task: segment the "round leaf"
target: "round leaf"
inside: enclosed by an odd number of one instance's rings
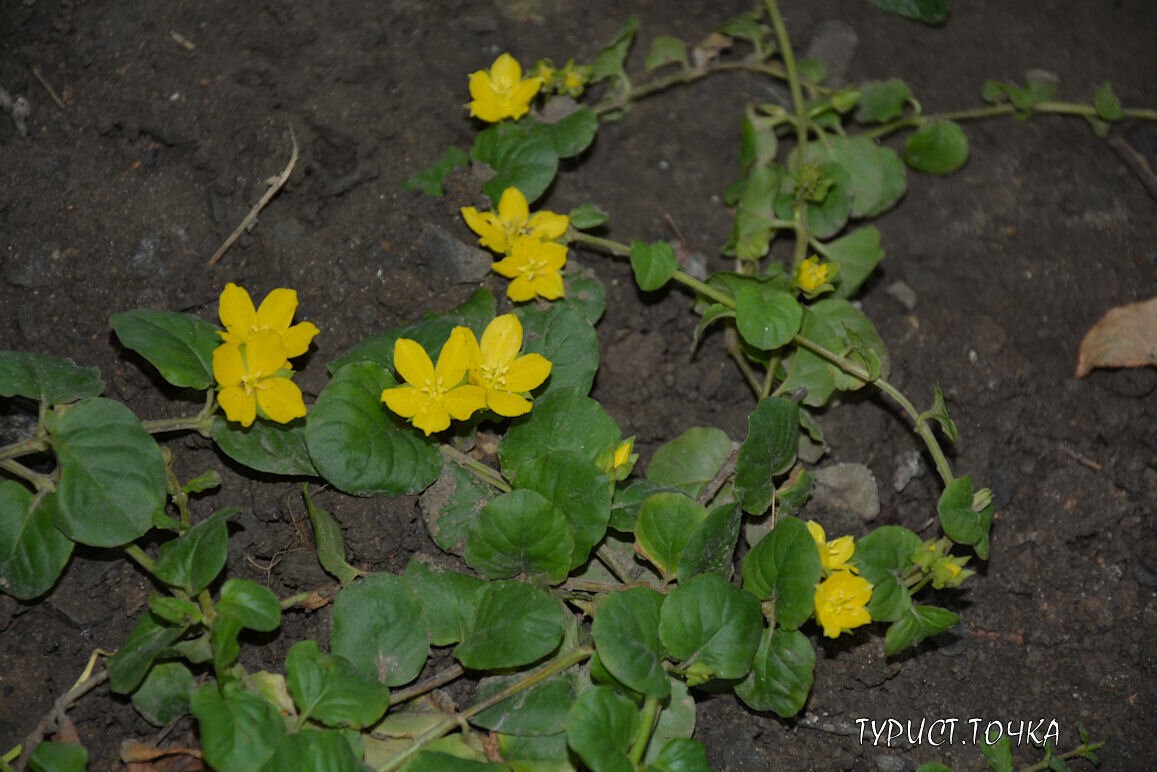
[[[474,161],[487,164],[496,174],[483,185],[483,191],[494,201],[500,200],[502,193],[509,187],[517,187],[531,203],[541,196],[554,178],[558,167],[558,156],[548,132],[530,132],[527,128],[506,124],[500,124],[479,132],[471,149],[471,156]]]
[[[78,366],[70,359],[59,358],[37,353],[16,351],[0,351],[0,397],[23,396],[49,405],[71,402],[79,399],[99,396],[104,391],[104,382],[100,379],[98,367],[87,368]]]
[[[872,597],[867,607],[874,620],[895,621],[911,606],[911,594],[899,580],[911,567],[913,555],[921,544],[920,538],[910,530],[899,526],[882,526],[861,539],[856,544],[852,560],[859,568],[860,575],[873,585]]]
[[[390,686],[401,686],[417,677],[428,656],[429,647],[426,623],[415,593],[403,579],[388,573],[371,575],[344,588],[334,601],[331,640],[331,653],[345,658],[364,674]]]
[[[712,678],[742,678],[747,674],[759,644],[763,621],[759,600],[750,593],[739,589],[714,574],[701,574],[676,587],[665,599],[660,612],[659,632],[662,643],[673,658],[680,661],[700,682]],[[689,685],[695,685],[689,677]]]
[[[563,581],[569,572],[575,540],[566,518],[549,500],[532,490],[515,490],[491,501],[472,523],[465,548],[466,563],[487,578],[508,578],[522,573],[540,577],[553,585]]]
[[[744,511],[756,516],[762,515],[774,500],[776,485],[773,478],[787,472],[795,462],[799,439],[799,408],[793,401],[783,398],[764,398],[748,418],[748,436],[740,447],[737,459],[734,485],[736,495],[742,502]]]
[[[761,600],[774,600],[776,623],[784,629],[795,630],[813,614],[815,587],[821,577],[821,562],[816,543],[804,523],[795,517],[783,517],[773,529],[744,556],[741,567],[744,589]]]
[[[276,708],[254,692],[241,691],[222,697],[216,683],[207,683],[192,692],[191,711],[198,720],[202,752],[207,763],[216,769],[240,770],[257,772],[273,757],[279,742],[285,737],[285,723]]]
[[[567,740],[569,745],[591,769],[597,772],[634,772],[635,766],[626,753],[638,731],[640,720],[638,710],[630,700],[606,686],[595,686],[580,694],[567,716]]]
[[[149,310],[136,310],[113,314],[110,318],[110,324],[122,344],[140,354],[156,368],[165,380],[176,386],[198,389],[209,389],[214,383],[212,360],[213,351],[222,344],[217,328],[191,315],[172,312]]]
[[[514,476],[522,466],[537,457],[550,455],[558,451],[572,451],[592,462],[621,439],[621,433],[617,425],[597,402],[572,388],[556,391],[537,401],[531,413],[513,424],[499,445],[498,454],[504,472],[509,476]]]
[[[792,293],[765,285],[749,284],[741,288],[736,297],[736,322],[739,333],[748,343],[758,349],[767,351],[786,345],[799,330],[802,319],[802,308]]]
[[[356,495],[418,493],[434,481],[441,467],[441,457],[434,447],[406,430],[397,429],[381,401],[382,389],[397,385],[381,366],[371,362],[354,362],[342,368],[325,388],[307,419],[305,436],[309,453],[322,476],[341,490]]]
[[[60,467],[60,482],[56,494],[57,526],[75,541],[92,546],[113,547],[133,541],[152,528],[154,514],[162,511],[166,500],[165,467],[159,448],[134,414],[122,404],[101,398],[80,401],[61,417],[52,432],[52,442]]]
[[[576,693],[572,679],[565,675],[560,675],[521,691],[472,717],[471,723],[486,729],[511,735],[532,736],[553,735],[565,731],[567,711],[575,701]],[[474,699],[476,704],[498,693],[508,686],[523,679],[524,674],[484,678],[479,684]]]
[[[552,455],[535,459],[521,468],[513,481],[515,488],[535,491],[549,501],[563,514],[571,529],[574,545],[569,567],[574,568],[585,563],[591,550],[603,537],[610,517],[611,489],[605,472],[593,463],[572,452],[561,451]]]
[[[227,532],[226,519],[239,511],[233,507],[219,511],[210,517],[196,524],[184,534],[162,545],[151,572],[163,582],[173,587],[181,588],[190,595],[195,595],[208,586],[225,565],[227,554]]]
[[[429,628],[431,645],[443,646],[457,643],[465,637],[473,610],[474,597],[484,581],[477,577],[442,568],[428,562],[429,558],[420,554],[412,558],[406,569],[405,579],[418,599]]]
[[[968,142],[963,130],[956,122],[942,119],[936,119],[909,137],[903,156],[904,161],[914,169],[935,174],[948,174],[960,168],[967,160],[969,153]]]
[[[731,452],[731,442],[726,433],[716,427],[692,427],[676,438],[657,449],[647,470],[647,479],[656,484],[681,490],[693,497],[699,497],[722,467]]]
[[[540,354],[552,363],[550,375],[538,398],[554,391],[569,388],[586,395],[590,391],[599,363],[598,341],[595,329],[580,309],[555,302],[545,310],[530,306],[520,306],[515,312],[522,322],[525,336],[524,353]]]
[[[301,717],[307,717],[329,726],[359,729],[375,722],[384,714],[389,704],[389,688],[360,672],[345,658],[320,652],[316,641],[306,640],[297,643],[290,650],[286,660],[287,684]]]
[[[805,703],[812,686],[815,661],[815,651],[807,637],[797,630],[788,631],[777,627],[770,636],[764,635],[754,660],[752,670],[742,682],[735,687],[736,694],[751,708],[758,711],[773,711],[783,718],[794,716],[800,711]]]
[[[611,674],[624,685],[637,692],[661,699],[670,695],[670,681],[662,663],[664,654],[658,632],[659,616],[664,596],[649,588],[637,587],[621,591],[609,593],[599,605],[591,629],[600,660]]]
[[[549,654],[558,647],[564,632],[564,611],[558,600],[544,591],[520,582],[498,580],[490,582],[478,590],[468,636],[453,650],[455,658],[465,667],[478,670],[519,667],[533,662]]]
[[[630,261],[638,286],[645,291],[653,291],[662,287],[676,275],[678,264],[670,244],[660,241],[650,245],[637,240],[631,243],[630,254]]]
[[[665,577],[674,576],[678,568],[679,559],[692,535],[708,514],[704,507],[681,493],[658,493],[651,496],[643,503],[635,529],[636,541],[636,550],[660,570]]]
[[[304,419],[297,419],[285,425],[269,421],[256,421],[248,428],[226,420],[219,416],[215,416],[212,423],[212,435],[222,452],[239,463],[254,470],[270,474],[290,476],[316,476],[318,473],[309,455],[306,443]]]
[[[73,548],[73,542],[54,526],[55,494],[35,496],[21,484],[11,480],[0,480],[0,591],[22,600],[30,600],[51,588],[67,563]]]
[[[188,712],[190,707],[190,695],[194,686],[194,676],[181,662],[162,662],[154,665],[141,685],[132,695],[133,705],[146,720],[157,726],[163,726]]]

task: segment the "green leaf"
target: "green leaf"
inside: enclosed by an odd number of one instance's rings
[[[974,490],[970,476],[961,476],[945,486],[937,505],[937,509],[943,531],[948,538],[957,543],[972,546],[981,558],[987,558],[989,529],[991,525],[993,510],[991,503],[977,512],[974,508],[973,498]]]
[[[765,285],[754,285],[750,284],[741,288],[736,297],[736,322],[738,331],[745,341],[760,350],[769,351],[786,345],[799,330],[802,319],[802,307],[791,293]]]
[[[814,316],[804,336],[814,340],[835,353],[839,353],[859,364],[877,377],[887,378],[890,372],[890,358],[886,347],[870,319],[848,301],[836,298],[827,298],[809,304],[808,309]],[[847,374],[835,365],[828,363],[836,387],[842,390],[856,390],[867,384],[857,377]]]
[[[345,658],[365,675],[389,686],[402,686],[417,677],[426,661],[429,651],[427,628],[418,599],[410,585],[399,576],[378,572],[342,589],[334,601],[331,640],[331,653]]]
[[[855,181],[851,171],[845,164],[838,162],[824,162],[815,165],[821,175],[821,179],[830,185],[826,193],[820,201],[806,201],[807,219],[808,227],[814,237],[821,239],[829,238],[839,232],[846,224],[853,211],[856,190]],[[802,194],[798,190],[791,194],[785,191],[775,200],[775,212],[780,219],[789,220],[793,218],[792,205],[795,197]]]
[[[585,394],[590,391],[600,361],[597,335],[593,327],[581,310],[561,303],[553,303],[544,310],[531,305],[519,306],[514,312],[524,326],[524,354],[537,353],[549,360],[552,366],[549,378],[539,393],[539,398],[551,392],[569,388]]]
[[[466,563],[486,578],[508,578],[524,573],[552,584],[563,582],[569,572],[574,545],[574,537],[565,515],[549,500],[533,490],[515,490],[490,501],[471,525],[465,548]]]
[[[750,105],[745,111],[741,126],[740,168],[748,171],[752,167],[766,167],[774,161],[778,148],[778,138],[775,132],[775,119],[768,116],[757,115]]]
[[[423,492],[419,502],[428,532],[433,540],[442,550],[459,556],[463,554],[471,522],[497,491],[482,482],[474,475],[456,463],[445,458],[442,472],[433,485]]]
[[[1116,96],[1112,84],[1108,81],[1104,81],[1096,90],[1094,96],[1094,105],[1099,116],[1103,119],[1111,122],[1121,120],[1124,116],[1123,109],[1120,102]]]
[[[1011,739],[1007,734],[1003,734],[995,743],[989,743],[987,736],[982,739],[980,746],[982,752],[991,770],[995,772],[1013,772],[1014,766],[1011,750]]]
[[[566,297],[555,302],[551,305],[558,306],[564,306],[578,310],[590,325],[595,325],[603,315],[606,307],[605,290],[602,284],[595,276],[593,270],[585,270],[580,273],[570,273],[564,277]],[[597,346],[593,356],[597,362]],[[528,307],[520,304],[516,310]]]
[[[690,694],[685,682],[669,675],[670,697],[662,702],[658,720],[655,725],[643,759],[644,763],[650,765],[661,763],[659,759],[673,760],[673,748],[678,748],[691,737],[695,729],[696,717],[696,701]],[[679,758],[690,762],[693,754],[680,754]],[[687,770],[697,770],[701,767],[691,766]],[[706,772],[710,772],[710,767],[702,767]],[[675,769],[685,769],[681,765]]]
[[[656,450],[647,471],[647,479],[660,485],[681,490],[693,497],[698,497],[706,488],[725,463],[731,451],[731,442],[726,433],[716,427],[692,427],[675,439],[665,444]]]
[[[723,248],[724,253],[746,260],[757,260],[767,255],[770,247],[770,242],[777,228],[775,222],[778,218],[775,208],[775,204],[784,184],[784,169],[773,163],[753,167],[747,176],[745,185],[737,203],[734,224],[727,243]]]
[[[950,0],[871,0],[872,4],[883,10],[898,14],[908,18],[918,20],[930,25],[938,25],[942,23],[948,18],[950,6]]]
[[[589,230],[599,226],[610,220],[609,215],[597,205],[587,202],[569,211],[570,226],[578,230]]]
[[[672,248],[667,242],[661,241],[649,245],[636,239],[630,245],[630,261],[637,284],[644,291],[658,290],[674,277],[679,267]]]
[[[220,475],[215,469],[210,469],[185,483],[181,488],[184,493],[199,493],[220,488],[222,484],[222,480]]]
[[[381,391],[396,384],[392,377],[378,365],[370,362],[358,362],[343,367],[323,390],[306,422],[306,442],[310,455],[322,476],[336,487],[348,493],[364,496],[380,494],[394,495],[420,492],[435,479],[441,466],[440,455],[430,442],[423,441],[408,431],[395,429],[390,412],[381,403]]]
[[[835,281],[837,286],[832,297],[846,299],[855,293],[884,257],[884,252],[880,246],[880,234],[876,226],[868,226],[856,230],[826,245],[827,257],[840,266]]]
[[[499,752],[508,765],[507,769],[516,772],[574,772],[574,767],[569,760],[565,731],[554,735],[526,736],[518,736],[501,733],[497,733]]]
[[[626,56],[634,37],[637,25],[637,19],[635,15],[631,14],[609,43],[603,48],[591,66],[590,83],[595,83],[608,78],[616,78],[625,83],[627,79],[623,67]]]
[[[680,39],[669,36],[661,36],[652,40],[650,50],[645,60],[644,64],[647,70],[652,71],[669,63],[677,63],[684,69],[689,69],[690,67],[685,43]]]
[[[263,767],[263,772],[314,772],[321,769],[327,772],[365,772],[366,767],[360,759],[362,742],[360,737],[348,731],[314,731],[310,729],[285,736],[278,741],[273,758]],[[356,742],[359,750],[355,751],[351,744]]]
[[[743,678],[749,670],[758,647],[763,621],[759,600],[750,593],[739,589],[714,574],[701,574],[679,585],[666,596],[660,611],[659,633],[663,646],[688,672],[688,685],[692,686],[712,678]]]
[[[532,736],[555,735],[565,731],[567,711],[575,701],[576,691],[572,679],[566,675],[559,675],[525,689],[477,714],[470,719],[471,723],[494,732],[501,732],[512,735]],[[477,704],[525,678],[525,673],[486,677],[479,682],[473,702]]]
[[[225,508],[193,526],[184,534],[162,545],[151,572],[166,585],[182,589],[190,595],[195,595],[210,584],[225,565],[227,554],[227,518],[240,512],[235,508]]]
[[[440,196],[444,194],[443,182],[446,176],[456,167],[468,165],[470,160],[468,155],[459,148],[452,146],[446,150],[441,159],[410,177],[402,185],[403,189],[421,191],[429,195]]]
[[[744,511],[755,516],[761,515],[770,507],[775,495],[776,485],[773,478],[789,471],[795,462],[799,439],[799,407],[789,399],[769,397],[761,400],[748,418],[748,434],[738,452],[734,484],[736,496],[742,503]]]
[[[134,414],[122,404],[101,397],[80,401],[63,414],[50,434],[60,467],[60,481],[56,494],[57,526],[76,542],[98,547],[115,547],[134,540],[152,528],[154,514],[162,510],[167,500],[164,462],[159,448]]]
[[[634,772],[635,768],[627,753],[639,729],[640,720],[638,710],[630,700],[606,686],[595,686],[581,693],[567,715],[567,740],[570,747],[593,772]]]
[[[902,159],[911,167],[920,171],[936,174],[947,174],[957,170],[967,161],[969,153],[969,144],[963,130],[956,122],[943,119],[936,119],[910,136],[907,142]]]
[[[912,98],[912,93],[906,83],[898,77],[883,81],[869,81],[857,85],[861,95],[855,114],[856,121],[863,123],[882,123],[900,117],[907,101]]]
[[[770,635],[764,635],[754,659],[752,670],[742,682],[735,687],[736,694],[751,708],[758,711],[773,711],[782,718],[788,718],[797,714],[805,703],[812,687],[815,661],[815,651],[807,637],[797,630],[786,630],[777,627]]]
[[[203,390],[212,387],[215,383],[212,364],[213,351],[222,344],[218,328],[191,315],[172,312],[149,310],[136,310],[113,314],[110,318],[110,324],[123,345],[137,352],[155,367],[164,379],[175,386]]]
[[[404,577],[420,604],[429,629],[431,644],[437,646],[452,645],[462,640],[467,633],[473,609],[474,598],[484,581],[477,577],[446,569],[433,564],[420,553],[411,558]]]
[[[253,581],[234,578],[229,578],[222,586],[215,608],[218,615],[230,615],[236,617],[244,627],[258,631],[267,632],[274,630],[280,625],[281,615],[280,602],[270,589]]]
[[[174,643],[184,632],[184,627],[170,626],[150,611],[143,614],[139,617],[131,633],[114,655],[107,662],[110,689],[114,692],[124,694],[130,693],[141,683],[155,658],[167,647]]]
[[[317,642],[304,639],[291,648],[286,660],[287,685],[297,707],[300,719],[310,718],[328,726],[360,729],[373,723],[382,717],[389,705],[390,697],[388,687],[358,670],[344,657],[320,653]]]
[[[367,573],[347,563],[343,533],[339,524],[324,510],[314,505],[306,487],[303,483],[303,496],[312,525],[318,559],[324,570],[338,579],[342,586],[348,585],[358,577]]]
[[[515,420],[498,447],[498,454],[504,473],[509,477],[515,476],[521,467],[535,458],[561,451],[572,451],[593,463],[610,447],[616,446],[622,437],[618,426],[595,400],[572,388],[554,391],[537,401],[529,415]]]
[[[952,444],[956,444],[958,436],[957,427],[949,415],[947,409],[943,394],[939,384],[934,384],[934,400],[931,408],[919,416],[918,421],[933,420],[937,422],[945,435]]]
[[[722,318],[735,318],[735,310],[720,303],[714,303],[703,310],[702,317],[697,325],[693,335],[693,349],[697,346],[700,339],[707,328],[714,322]]]
[[[100,378],[99,369],[94,367],[87,368],[78,366],[70,359],[59,358],[37,353],[14,351],[0,351],[0,397],[23,396],[48,405],[65,403],[98,396],[103,392],[105,384]]]
[[[538,458],[521,467],[513,482],[514,488],[534,491],[551,503],[565,517],[573,536],[573,551],[568,568],[575,568],[586,562],[590,552],[605,534],[610,515],[611,489],[605,472],[593,463],[570,451],[561,451],[552,455]]]
[[[906,170],[904,164],[894,150],[862,136],[854,137],[830,136],[823,142],[809,144],[806,157],[807,162],[826,170],[825,164],[836,164],[846,173],[852,196],[850,217],[859,218],[875,216],[893,207],[906,190]]]
[[[732,501],[713,508],[691,534],[678,558],[677,577],[681,583],[700,573],[713,573],[729,580],[733,570],[735,548],[737,544],[743,513],[737,502]]]
[[[277,746],[285,735],[285,723],[276,708],[254,692],[241,691],[222,697],[216,684],[210,683],[193,690],[191,701],[191,711],[198,720],[201,745],[205,761],[214,768],[234,772],[259,772],[274,755]]]
[[[821,577],[821,561],[815,541],[804,523],[795,517],[783,517],[770,532],[745,555],[741,565],[744,589],[763,601],[774,600],[776,621],[781,629],[795,630],[811,617],[814,610],[815,588]]]
[[[187,667],[179,662],[162,662],[153,665],[144,681],[132,695],[133,705],[145,720],[156,726],[163,726],[190,711],[190,696],[194,686],[194,677]]]
[[[564,629],[564,611],[559,601],[544,591],[520,582],[498,580],[489,582],[478,590],[468,636],[453,649],[454,657],[465,667],[477,670],[520,667],[536,661],[554,651],[562,640]]]
[[[256,421],[249,427],[243,427],[220,416],[214,416],[211,429],[213,438],[223,453],[235,461],[256,471],[285,476],[316,476],[318,473],[309,455],[306,443],[305,419],[296,419],[284,425],[270,421]]]
[[[558,167],[558,155],[549,136],[544,132],[536,132],[507,123],[492,126],[476,135],[471,151],[471,158],[476,162],[487,164],[495,173],[482,187],[484,192],[493,201],[499,201],[503,192],[510,187],[517,187],[530,203],[539,198],[554,178]]]
[[[639,693],[662,699],[670,696],[670,682],[662,662],[664,653],[659,637],[658,628],[663,596],[650,588],[637,587],[609,593],[598,606],[591,628],[591,632],[600,660],[612,675],[629,688]]]
[[[554,122],[541,122],[531,119],[521,122],[520,126],[524,125],[533,132],[547,137],[555,154],[560,158],[570,158],[578,155],[588,147],[596,136],[598,127],[598,118],[590,106],[582,105]]]
[[[873,585],[872,597],[867,607],[873,619],[880,621],[895,621],[911,606],[911,595],[899,579],[911,568],[913,555],[921,544],[920,538],[910,530],[897,526],[882,526],[858,541],[851,561],[857,565],[861,576]]]
[[[677,737],[668,741],[654,760],[644,768],[643,772],[711,772],[711,768],[707,757],[706,748],[698,741],[685,737]]]
[[[89,757],[87,751],[80,745],[75,743],[51,741],[39,743],[33,751],[28,759],[29,767],[34,772],[82,772],[86,770]]]
[[[891,656],[922,641],[926,638],[944,632],[959,623],[959,616],[944,609],[934,607],[913,605],[895,622],[888,629],[885,640],[887,656]]]
[[[761,11],[755,11],[741,14],[716,27],[714,30],[727,36],[749,40],[757,50],[762,50],[765,39],[771,34],[772,30],[765,24],[760,23]]]
[[[645,500],[653,494],[661,492],[671,492],[667,487],[642,478],[631,478],[616,485],[612,505],[609,526],[622,533],[634,533],[639,513]]]
[[[35,496],[20,483],[10,480],[0,480],[0,591],[22,600],[30,600],[50,589],[67,564],[73,548],[73,542],[54,526],[55,508],[55,494],[39,494]]]
[[[169,596],[164,596],[154,593],[148,600],[149,609],[166,623],[172,626],[184,626],[201,623],[203,617],[200,607],[192,601],[187,599]]]
[[[681,556],[694,531],[707,517],[707,509],[681,493],[656,493],[648,498],[643,504],[635,527],[636,551],[659,569],[665,578],[675,576]]]

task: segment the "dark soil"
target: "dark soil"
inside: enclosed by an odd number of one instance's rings
[[[466,76],[508,50],[524,63],[543,57],[589,61],[633,9],[641,18],[640,55],[651,37],[667,34],[694,41],[750,4],[743,0],[422,2],[418,0],[231,3],[133,0],[9,0],[0,7],[0,85],[33,103],[27,137],[0,119],[0,345],[67,357],[100,368],[111,395],[150,419],[196,412],[190,395],[167,388],[108,331],[109,313],[139,307],[191,312],[215,321],[217,294],[231,280],[260,297],[278,285],[298,288],[300,315],[324,330],[297,380],[312,398],[325,386],[325,364],[361,338],[465,300],[473,286],[448,286],[419,244],[423,226],[437,225],[469,241],[456,207],[475,202],[404,192],[400,183],[452,145],[468,147],[475,129],[465,114]],[[820,645],[813,695],[797,721],[750,712],[728,695],[703,700],[696,731],[717,769],[909,769],[934,758],[964,770],[985,767],[967,720],[1058,724],[1062,749],[1078,745],[1076,721],[1108,743],[1101,754],[1105,770],[1151,769],[1154,744],[1157,543],[1149,521],[1157,495],[1157,371],[1151,368],[1073,376],[1080,337],[1108,308],[1157,295],[1157,205],[1119,156],[1079,119],[1046,118],[1024,123],[1003,119],[967,125],[973,153],[965,169],[944,179],[912,174],[906,201],[878,221],[888,255],[862,302],[892,352],[896,383],[922,405],[940,383],[961,433],[953,468],[994,489],[997,507],[990,561],[963,591],[941,597],[963,623],[910,655],[886,659],[880,627]],[[1149,0],[1019,2],[959,1],[948,24],[938,30],[882,13],[863,0],[783,0],[789,28],[800,49],[827,18],[848,22],[860,36],[849,79],[902,77],[930,112],[977,106],[985,78],[1022,81],[1026,69],[1043,66],[1061,76],[1061,96],[1086,100],[1108,78],[1125,105],[1157,106],[1153,82],[1157,18]],[[613,215],[608,234],[617,240],[675,238],[668,217],[712,271],[729,267],[719,250],[730,226],[721,191],[737,173],[739,119],[745,103],[777,98],[761,78],[725,74],[646,101],[602,131],[594,147],[560,178],[542,205],[559,212],[591,200]],[[677,291],[642,296],[624,264],[581,250],[573,258],[595,269],[609,290],[596,394],[645,455],[692,425],[716,425],[742,439],[753,400],[714,337],[693,357],[688,297]],[[31,604],[0,596],[0,752],[19,742],[79,675],[93,648],[118,648],[154,587],[120,552],[79,549],[53,592]],[[169,439],[183,479],[212,467],[225,477],[221,492],[194,504],[198,515],[232,504],[244,511],[231,538],[229,575],[261,581],[282,596],[323,585],[295,483],[252,480],[196,436]],[[918,446],[897,410],[879,397],[834,407],[821,416],[834,460],[866,463],[880,482],[881,517],[932,537],[938,484],[926,473],[897,494],[891,483],[899,458]],[[432,551],[413,498],[365,500],[325,492],[317,500],[342,523],[354,562],[368,569],[400,571],[415,551]],[[100,686],[70,712],[95,769],[116,769],[119,741],[156,734],[125,701]],[[960,720],[954,745],[875,745],[858,734],[858,720]],[[276,639],[244,648],[246,666],[281,671],[288,646],[308,636],[327,641],[328,611],[288,613]],[[287,162],[292,125],[302,156],[288,184],[215,268],[204,264]],[[916,291],[911,311],[884,290],[899,279]],[[1014,752],[1021,764],[1040,758],[1024,736]],[[57,89],[66,107],[57,107],[33,72]],[[1157,135],[1123,127],[1138,147]]]

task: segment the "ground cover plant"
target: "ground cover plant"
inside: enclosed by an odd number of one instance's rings
[[[635,87],[622,66],[635,30],[632,19],[589,67],[539,65],[530,76],[507,54],[471,77],[472,113],[498,125],[414,185],[439,185],[446,170],[468,159],[497,173],[483,183],[494,208],[464,207],[461,216],[499,260],[514,312],[499,314],[495,294],[481,289],[457,309],[363,340],[329,365],[332,378],[307,412],[289,362],[306,353],[317,327],[292,321],[297,297],[277,288],[256,308],[244,289],[228,284],[217,302],[222,330],[193,315],[159,311],[121,312],[110,320],[118,339],[175,387],[205,391],[204,408],[194,416],[141,422],[102,393],[94,371],[37,355],[10,353],[4,394],[33,401],[37,418],[31,435],[4,449],[5,468],[20,480],[5,486],[6,515],[24,524],[6,565],[9,594],[32,599],[53,585],[75,544],[120,547],[163,586],[103,674],[81,680],[83,690],[105,677],[145,715],[162,724],[189,710],[198,719],[205,760],[218,768],[367,763],[380,768],[462,768],[498,758],[531,766],[580,760],[592,768],[706,766],[705,748],[689,739],[696,710],[687,690],[733,690],[752,709],[793,717],[809,697],[815,646],[799,629],[811,621],[830,639],[875,620],[888,623],[884,649],[891,656],[957,624],[957,614],[912,600],[922,590],[957,586],[971,574],[949,550],[954,542],[987,557],[992,495],[953,473],[940,443],[957,435],[938,388],[923,413],[888,380],[891,360],[871,321],[848,301],[883,256],[871,225],[840,235],[847,221],[879,215],[903,194],[898,154],[842,136],[839,119],[865,100],[864,123],[885,122],[912,99],[893,82],[815,93],[809,106],[774,4],[766,21],[746,16],[720,28],[752,45],[743,67],[765,67],[778,54],[793,92],[793,111],[761,106],[745,116],[741,179],[729,192],[738,213],[728,246],[739,270],[698,278],[683,270],[668,242],[620,243],[591,233],[607,216],[591,205],[564,215],[528,208],[550,183],[559,159],[579,155],[597,132],[597,115],[613,115],[657,86]],[[344,587],[334,598],[329,655],[309,640],[293,645],[281,669],[251,673],[238,663],[240,630],[273,631],[284,609],[322,605],[329,599],[311,590],[280,599],[255,581],[218,577],[226,563],[229,507],[193,524],[188,503],[220,482],[212,472],[183,481],[148,435],[196,430],[239,464],[266,474],[317,477],[353,495],[419,493],[428,530],[440,548],[463,559],[471,574],[414,558],[403,571],[367,573],[347,563],[340,528],[303,490],[320,562]],[[643,291],[680,281],[698,294],[699,338],[713,322],[758,401],[742,444],[715,428],[694,429],[655,450],[645,476],[631,477],[635,448],[589,393],[599,361],[594,325],[604,312],[604,288],[587,274],[562,274],[568,243],[585,243],[628,258]],[[854,542],[792,516],[805,504],[811,482],[798,457],[825,444],[814,416],[835,392],[875,388],[896,400],[925,444],[945,487],[936,507],[946,538],[922,539],[906,527],[885,526]],[[903,156],[912,167],[951,172],[968,154],[955,123],[910,115],[886,129],[920,126]],[[659,38],[645,66],[680,68],[669,84],[710,73],[718,53]],[[569,97],[603,81],[606,101],[547,121],[525,115],[528,102],[546,85]],[[465,671],[496,673],[480,683],[472,708],[450,713],[422,697]],[[1051,93],[995,84],[987,95],[1025,113],[1052,110]],[[452,646],[455,663],[417,684],[431,646]],[[76,763],[78,745],[41,745],[39,765]],[[1125,115],[1104,85],[1088,116],[1105,122]],[[766,258],[780,231],[795,236],[791,263]],[[149,551],[131,544],[155,527],[178,535]],[[56,468],[39,471],[19,460],[48,452]],[[780,141],[799,142],[784,167],[775,162]],[[1007,742],[988,752],[1002,765],[1012,754]],[[95,506],[114,515],[95,523],[87,514]],[[194,688],[193,670],[215,677]],[[1084,737],[1074,756],[1092,752]]]

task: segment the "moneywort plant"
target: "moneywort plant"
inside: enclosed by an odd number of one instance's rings
[[[796,62],[775,2],[734,20],[698,47],[659,37],[646,58],[647,78],[628,77],[624,64],[636,28],[633,17],[590,65],[538,63],[527,72],[509,53],[469,76],[470,112],[484,127],[468,153],[452,150],[411,184],[435,194],[448,171],[467,162],[489,172],[481,187],[491,204],[462,208],[463,221],[496,256],[511,310],[483,288],[458,307],[367,338],[328,366],[331,379],[312,406],[293,382],[293,364],[321,331],[296,316],[295,291],[276,288],[257,307],[244,289],[228,284],[219,296],[218,326],[189,314],[136,310],[112,315],[115,335],[173,386],[205,393],[203,409],[184,419],[144,420],[109,398],[97,370],[40,354],[0,351],[0,395],[36,415],[28,435],[0,449],[0,591],[33,600],[52,588],[77,544],[121,550],[161,587],[117,652],[57,701],[61,711],[104,679],[149,721],[163,726],[190,712],[197,719],[204,761],[217,770],[708,769],[705,748],[693,739],[696,693],[729,690],[752,709],[793,717],[807,701],[817,660],[810,633],[831,638],[880,622],[890,656],[955,625],[957,614],[929,603],[929,591],[958,586],[971,575],[962,547],[985,559],[993,510],[990,494],[952,471],[940,442],[957,438],[939,388],[923,412],[889,382],[889,353],[870,320],[849,301],[883,256],[878,229],[858,223],[894,207],[906,188],[906,167],[943,174],[965,162],[967,141],[953,116],[927,116],[899,80],[830,90],[815,63]],[[564,214],[530,209],[555,178],[560,159],[576,157],[592,142],[601,120],[621,118],[636,99],[725,70],[745,70],[788,81],[792,106],[752,105],[742,117],[741,177],[726,193],[737,214],[725,251],[736,269],[698,277],[683,269],[669,243],[619,243],[594,233],[608,218],[593,203]],[[693,428],[658,449],[642,475],[632,441],[589,393],[600,361],[594,327],[605,309],[602,285],[588,273],[566,269],[572,244],[629,258],[640,288],[651,292],[676,281],[694,293],[698,339],[710,325],[722,325],[728,351],[757,398],[741,442],[712,427]],[[266,475],[313,479],[353,496],[417,494],[429,536],[447,556],[415,555],[403,574],[366,573],[347,562],[340,525],[303,490],[319,561],[338,583],[281,599],[256,581],[225,575],[231,508],[200,512],[221,477],[211,470],[190,480],[177,480],[171,453],[152,437],[198,431],[240,465]],[[806,458],[824,441],[814,413],[842,391],[877,390],[900,405],[927,447],[945,487],[936,507],[944,537],[927,540],[900,526],[880,527],[857,541],[799,517],[812,489]],[[314,610],[332,604],[330,640],[294,643],[280,672],[252,671],[241,664],[241,631],[276,631],[286,609]],[[1092,108],[1055,102],[1044,87],[994,84],[988,113],[1078,112],[1100,127],[1127,114],[1105,85]],[[87,755],[79,745],[43,741],[45,726],[0,759],[0,768],[83,769]],[[464,676],[478,680],[470,706],[458,710],[442,688]],[[901,155],[872,138],[915,128]],[[792,238],[790,263],[772,257],[772,243]],[[749,51],[736,59],[724,54],[740,41]],[[870,129],[849,135],[849,121]]]

